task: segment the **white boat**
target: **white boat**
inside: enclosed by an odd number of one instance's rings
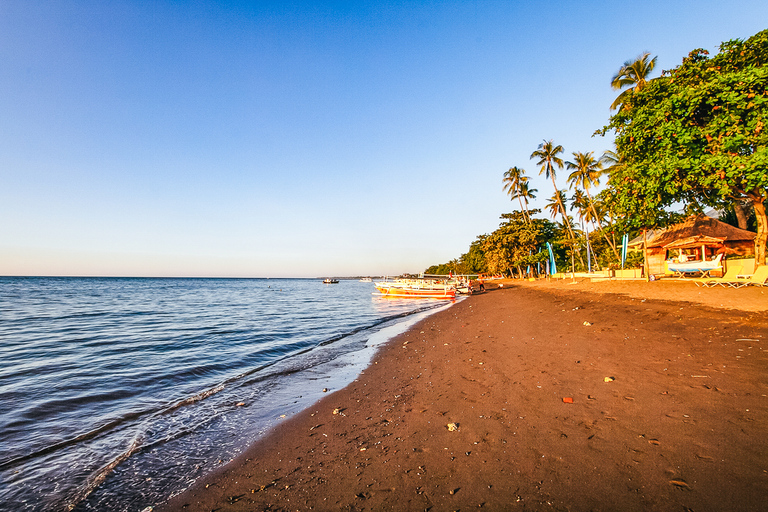
[[[677,274],[694,273],[700,273],[705,274],[717,269],[721,268],[722,264],[721,262],[723,255],[722,253],[712,260],[679,262],[669,261],[667,263],[667,268],[671,271]]]
[[[364,277],[360,279],[360,282],[372,282],[372,279],[369,277]]]
[[[428,298],[454,300],[456,295],[456,287],[435,280],[415,279],[399,279],[394,281],[388,281],[376,282],[375,286],[380,295],[388,297],[399,298]]]

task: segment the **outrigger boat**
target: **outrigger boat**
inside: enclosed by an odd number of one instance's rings
[[[376,282],[375,286],[380,295],[388,297],[399,298],[428,298],[454,300],[456,295],[456,288],[452,285],[440,282],[436,280],[414,279],[398,279],[394,281],[388,281]]]
[[[723,255],[721,252],[714,260],[694,261],[683,262],[683,263],[671,261],[667,262],[667,268],[672,272],[678,275],[682,276],[687,273],[701,273],[705,278],[712,270],[721,269],[722,265],[721,259]]]

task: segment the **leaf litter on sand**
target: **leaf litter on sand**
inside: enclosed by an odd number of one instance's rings
[[[680,478],[675,478],[677,479],[671,479],[669,483],[676,487],[680,489],[687,490],[691,490],[690,486],[684,480]]]

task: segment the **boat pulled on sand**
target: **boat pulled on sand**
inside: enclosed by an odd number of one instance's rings
[[[456,286],[435,280],[427,279],[397,279],[392,281],[386,281],[376,282],[375,286],[381,296],[396,298],[424,298],[453,300],[456,296]]]

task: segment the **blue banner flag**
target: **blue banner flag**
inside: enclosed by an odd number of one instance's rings
[[[622,268],[624,267],[626,260],[627,253],[628,247],[628,234],[624,234],[623,236],[622,243],[621,262]]]
[[[550,265],[550,274],[556,274],[557,272],[555,260],[551,245],[548,241],[547,243],[546,243],[549,255]]]

